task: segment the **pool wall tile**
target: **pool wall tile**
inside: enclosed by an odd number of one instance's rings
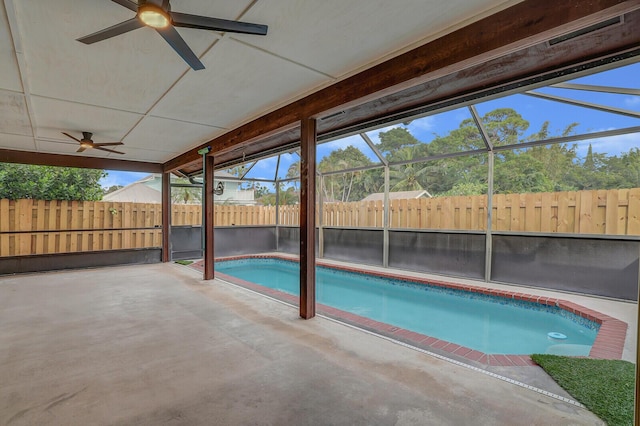
[[[628,325],[622,321],[570,301],[503,290],[499,290],[402,275],[398,273],[378,272],[374,273],[351,267],[339,266],[317,261],[318,266],[369,276],[373,279],[385,278],[395,280],[397,285],[422,285],[436,291],[459,293],[466,293],[465,297],[489,299],[496,303],[515,304],[528,309],[555,310],[562,315],[587,327],[599,329],[589,354],[590,358],[621,359]],[[422,349],[444,351],[477,363],[494,366],[532,366],[536,365],[528,355],[495,355],[487,354],[429,336],[407,330],[324,305],[318,304],[318,312],[374,332],[409,343]],[[239,279],[216,271],[216,276],[231,282],[288,302],[298,306],[298,297]],[[289,258],[275,255],[243,255],[216,259],[216,262],[221,261],[255,259],[277,259],[292,263],[299,263]],[[199,261],[189,266],[202,272],[203,263]]]

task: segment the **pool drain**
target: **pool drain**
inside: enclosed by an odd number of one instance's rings
[[[550,338],[553,339],[562,340],[567,339],[567,336],[564,334],[557,332],[550,332],[546,335]]]

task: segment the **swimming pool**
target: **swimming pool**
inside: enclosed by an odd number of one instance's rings
[[[546,353],[588,356],[598,332],[599,324],[558,307],[522,300],[517,300],[397,279],[393,279],[318,266],[316,276],[316,298],[319,303],[377,321],[429,336],[489,354],[519,354]],[[299,291],[299,267],[297,262],[274,258],[250,258],[216,262],[216,271],[289,294],[297,295]]]

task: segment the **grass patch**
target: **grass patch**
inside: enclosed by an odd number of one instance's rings
[[[174,262],[181,265],[189,265],[193,263],[193,261],[189,260],[178,260]]]
[[[634,406],[635,365],[629,362],[618,360],[607,360],[535,354],[530,357],[545,370],[555,381],[578,401],[611,426],[618,425],[633,425]]]

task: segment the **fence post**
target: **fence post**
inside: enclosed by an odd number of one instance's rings
[[[320,182],[320,189],[318,193],[318,247],[318,257],[323,259],[324,255],[324,238],[323,215],[323,201],[324,203],[322,187],[324,187],[324,176],[321,174],[319,174]]]
[[[276,176],[275,185],[276,190],[275,193],[275,229],[276,247],[276,251],[279,251],[279,227],[280,223],[279,200],[279,186],[278,181]],[[278,164],[279,162],[279,156],[278,158]]]
[[[487,226],[485,234],[485,281],[488,282],[491,280],[492,245],[492,220],[494,181],[494,153],[491,149],[488,153],[488,177],[487,200]]]
[[[384,186],[383,209],[383,267],[389,267],[389,222],[390,218],[389,211],[389,201],[390,179],[389,166],[387,163],[384,167]]]

